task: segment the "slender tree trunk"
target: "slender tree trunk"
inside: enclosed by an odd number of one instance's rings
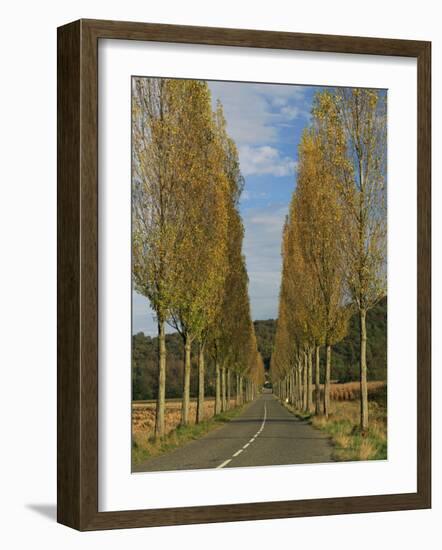
[[[308,402],[308,359],[307,352],[304,352],[303,378],[303,410],[307,412]]]
[[[221,370],[217,359],[215,359],[215,415],[217,415],[221,412],[222,408],[222,400],[221,396],[222,390],[222,381],[221,383],[222,377]]]
[[[308,353],[308,366],[307,389],[307,408],[308,412],[311,412],[313,404],[313,390],[312,379],[313,375],[312,356],[312,350],[313,349],[309,348]]]
[[[300,397],[300,389],[301,385],[300,374],[300,367],[299,362],[298,362],[295,368],[296,390],[296,409],[299,410],[302,408]]]
[[[296,408],[297,406],[297,382],[296,367],[293,367],[292,370],[293,389],[292,396],[292,402],[294,407]]]
[[[292,368],[291,371],[292,383],[292,387],[291,402],[294,407],[296,406],[296,383],[295,372],[295,368]]]
[[[320,384],[320,346],[316,346],[315,349],[315,414],[320,416],[321,411],[321,407]]]
[[[158,354],[158,389],[156,409],[155,434],[156,439],[164,435],[165,419],[165,401],[166,379],[166,356],[165,333],[165,321],[159,318],[158,325],[158,339],[159,343]]]
[[[287,374],[286,379],[286,400],[288,404],[290,401],[291,383],[290,370]]]
[[[240,387],[239,378],[239,374],[236,374],[236,405],[237,407],[241,405],[240,400]]]
[[[190,337],[186,333],[184,346],[185,348],[184,368],[183,377],[183,397],[182,406],[181,425],[189,425],[190,395],[190,385],[191,363],[191,341]]]
[[[241,374],[239,377],[239,386],[240,404],[242,405],[244,404],[243,393],[243,378]]]
[[[222,367],[221,370],[221,410],[223,413],[226,409],[226,371],[225,367]]]
[[[227,367],[226,370],[226,406],[225,410],[229,410],[230,408],[231,394],[231,380],[230,371]]]
[[[197,407],[196,422],[199,423],[203,420],[204,416],[204,395],[205,387],[204,389],[205,375],[204,347],[204,344],[200,344],[198,354],[198,392]]]
[[[327,419],[330,412],[330,391],[331,369],[331,346],[327,343],[326,350],[326,366],[325,370],[324,391],[324,414]]]
[[[287,375],[287,377],[289,382],[288,386],[288,390],[287,395],[288,403],[291,403],[292,397],[293,384],[292,383],[292,372],[290,369]]]
[[[303,374],[304,372],[303,367],[303,363],[301,360],[298,367],[299,369],[299,410],[303,410],[303,402],[304,394],[303,387],[304,389]]]
[[[360,417],[361,429],[362,432],[367,432],[369,420],[368,409],[368,400],[367,377],[366,348],[367,339],[366,324],[366,310],[364,309],[360,311],[360,383],[361,405]]]

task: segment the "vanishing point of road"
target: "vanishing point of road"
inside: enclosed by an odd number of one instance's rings
[[[188,443],[167,454],[149,459],[145,462],[134,467],[132,471],[137,472],[224,468],[315,463],[331,462],[332,448],[329,438],[306,422],[295,417],[271,394],[265,392],[245,407],[242,413],[221,427],[210,432],[202,438]]]

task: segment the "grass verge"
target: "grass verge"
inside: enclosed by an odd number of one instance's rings
[[[153,457],[165,454],[193,440],[198,439],[214,429],[221,426],[240,414],[244,407],[237,407],[228,411],[204,420],[198,424],[192,424],[185,426],[179,426],[161,439],[156,440],[152,437],[148,438],[143,433],[134,433],[132,439],[132,465],[136,466]]]
[[[308,422],[314,427],[330,435],[334,445],[332,457],[335,461],[387,460],[387,420],[386,387],[372,397],[369,403],[369,427],[366,433],[362,434],[359,427],[360,411],[360,400],[344,401],[331,401],[331,413],[327,419],[323,416],[318,416],[308,413],[297,411],[285,404],[288,409],[300,419]]]

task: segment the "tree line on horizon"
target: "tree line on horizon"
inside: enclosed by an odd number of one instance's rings
[[[330,416],[330,386],[332,374],[332,347],[342,341],[348,332],[349,320],[356,312],[359,323],[359,377],[361,394],[360,427],[363,433],[369,426],[367,379],[367,313],[386,296],[386,98],[384,93],[368,89],[339,88],[317,92],[314,100],[310,125],[304,131],[299,145],[297,182],[283,231],[282,248],[283,261],[277,327],[270,369],[276,392],[298,409]],[[321,348],[325,351],[322,402],[321,397]]]
[[[212,110],[210,91],[205,81],[135,77],[132,82],[132,271],[134,289],[147,298],[156,316],[158,328],[155,438],[164,436],[167,365],[166,323],[175,329],[181,337],[183,365],[181,425],[189,424],[191,366],[196,365],[197,391],[196,423],[204,419],[205,386],[207,382],[207,361],[213,366],[215,393],[215,415],[228,409],[234,385],[238,405],[252,399],[264,376],[262,359],[258,351],[248,296],[248,280],[242,248],[244,231],[237,204],[243,187],[236,144],[228,135],[221,102]]]
[[[134,401],[153,400],[157,394],[157,372],[158,338],[139,332],[132,335],[132,396]],[[387,301],[385,297],[372,309],[367,312],[367,364],[370,365],[367,375],[369,381],[387,381],[387,367],[386,363],[387,349]],[[353,382],[358,380],[359,351],[359,321],[356,311],[349,321],[348,332],[342,341],[333,346],[333,358],[332,381],[339,383]],[[176,399],[182,397],[183,364],[182,337],[176,332],[166,333],[166,343],[168,355],[168,366],[166,390],[166,399]],[[253,321],[259,351],[263,359],[265,371],[269,369],[274,342],[277,321],[273,319]],[[213,365],[209,362],[207,369],[206,395],[211,398],[215,397],[215,377]],[[191,372],[191,396],[195,397],[197,393],[196,360],[196,346],[192,353],[193,361]],[[320,350],[320,378],[324,378],[325,352],[323,345]]]

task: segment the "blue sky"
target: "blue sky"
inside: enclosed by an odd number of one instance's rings
[[[229,135],[234,139],[238,147],[242,174],[245,179],[245,186],[240,202],[240,210],[245,229],[244,250],[249,278],[249,292],[253,320],[277,318],[278,299],[281,271],[281,257],[280,253],[282,229],[292,193],[296,183],[297,147],[304,127],[308,124],[312,100],[317,88],[305,86],[226,82],[209,82],[213,103],[219,98],[223,105]],[[143,332],[152,336],[157,334],[155,319],[146,299],[133,293],[133,333]]]

